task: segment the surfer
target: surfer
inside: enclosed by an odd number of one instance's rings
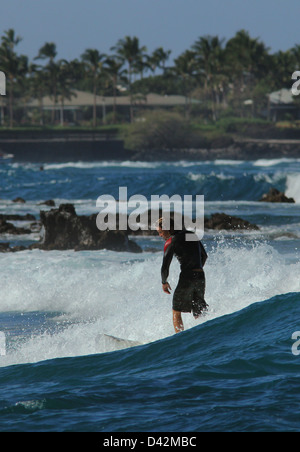
[[[180,264],[181,270],[178,284],[174,292],[173,299],[173,323],[176,334],[183,331],[184,327],[182,317],[182,312],[192,312],[195,319],[199,318],[201,314],[207,310],[208,306],[205,300],[205,274],[203,268],[207,259],[207,254],[201,242],[198,237],[194,237],[195,240],[186,240],[186,234],[195,234],[184,229],[180,231],[174,231],[174,220],[170,217],[170,225],[168,228],[164,227],[164,218],[159,218],[157,225],[157,233],[165,240],[163,261],[161,269],[162,287],[164,293],[171,294],[171,287],[167,280],[169,275],[169,268],[174,255],[176,256]]]

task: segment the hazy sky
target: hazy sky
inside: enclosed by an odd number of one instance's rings
[[[252,38],[259,37],[273,52],[290,48],[300,41],[300,0],[84,0],[0,0],[0,34],[12,27],[23,39],[18,48],[18,52],[28,55],[31,59],[36,56],[40,47],[46,42],[53,42],[57,43],[58,58],[76,59],[88,48],[97,48],[100,52],[109,53],[111,48],[119,39],[128,35],[139,37],[141,45],[146,45],[149,52],[161,46],[172,51],[171,57],[175,58],[182,52],[189,48],[201,35],[217,35],[221,38],[229,39],[240,29],[248,30]]]

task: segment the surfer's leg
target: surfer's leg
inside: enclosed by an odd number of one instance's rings
[[[175,333],[178,333],[184,331],[184,327],[182,319],[182,316],[180,311],[177,311],[173,310],[173,326],[174,324]]]
[[[204,273],[196,274],[194,285],[193,304],[193,306],[192,311],[195,319],[197,319],[204,313],[208,311],[208,306],[205,300],[205,296],[206,282]]]

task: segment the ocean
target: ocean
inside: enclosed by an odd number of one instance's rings
[[[172,323],[171,297],[162,292],[160,278],[163,243],[157,236],[133,236],[144,252],[137,253],[106,251],[43,251],[38,249],[0,254],[0,432],[205,432],[224,431],[265,432],[300,431],[300,371],[300,223],[300,159],[260,160],[255,161],[159,162],[74,162],[45,164],[41,172],[39,164],[11,162],[0,165],[0,214],[32,214],[39,218],[39,211],[52,209],[39,203],[52,198],[56,204],[73,203],[78,215],[97,213],[96,201],[102,194],[109,194],[118,199],[119,187],[127,187],[129,196],[140,194],[150,199],[151,195],[205,195],[205,215],[221,212],[239,217],[258,225],[260,231],[205,231],[203,241],[209,256],[205,267],[207,282],[206,298],[209,308],[207,315],[195,321],[191,314],[182,315],[186,330],[175,336]],[[296,200],[296,204],[279,204],[263,203],[258,200],[274,186]],[[26,235],[0,235],[0,242],[27,246],[40,240],[40,232]],[[174,260],[171,265],[170,286],[175,288],[179,273],[179,264]],[[14,203],[13,199],[22,196],[26,203]]]

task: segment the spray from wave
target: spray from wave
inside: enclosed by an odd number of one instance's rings
[[[300,175],[298,174],[291,174],[287,176],[287,184],[286,195],[295,199],[296,203],[300,203]]]
[[[110,335],[141,343],[152,342],[174,334],[171,317],[171,298],[161,292],[160,275],[161,255],[156,253],[145,253],[138,259],[127,253],[101,252],[49,252],[46,257],[44,252],[36,250],[32,252],[26,252],[0,259],[1,288],[0,312],[17,315],[31,315],[34,324],[34,317],[49,314],[47,327],[32,329],[29,334],[17,337],[8,337],[8,355],[0,359],[0,365],[33,362],[60,357],[85,355],[109,351],[106,341],[101,341],[102,335]],[[262,301],[283,293],[300,291],[300,283],[299,279],[300,263],[291,264],[273,248],[266,244],[254,243],[250,246],[229,247],[225,242],[216,245],[210,252],[206,269],[207,281],[207,301],[210,307],[207,316],[196,322],[190,314],[184,314],[184,322],[187,329],[213,318],[232,313],[258,301]],[[175,260],[171,268],[170,287],[175,288],[179,272],[179,266]]]

